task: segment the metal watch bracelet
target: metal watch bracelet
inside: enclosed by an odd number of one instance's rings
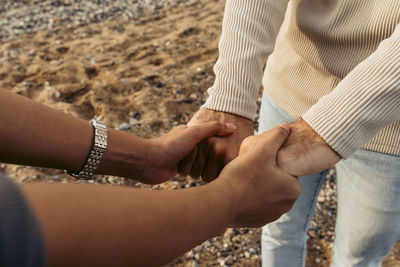
[[[93,127],[94,131],[94,135],[93,142],[92,146],[85,163],[79,172],[74,172],[66,171],[67,173],[75,178],[88,180],[93,179],[94,172],[98,166],[107,147],[107,127],[103,122],[92,119],[90,122]]]

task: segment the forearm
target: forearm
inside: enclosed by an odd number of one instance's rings
[[[324,97],[301,117],[321,136],[344,158],[348,157],[372,138],[381,130],[390,124],[400,120],[400,78],[400,26],[398,25],[392,36],[381,43],[377,50],[344,78],[332,92]],[[398,139],[398,135],[394,130],[392,134],[394,140]]]
[[[232,113],[238,115],[251,119],[253,119],[257,108],[256,103],[262,76],[263,68],[269,54],[273,51],[276,37],[283,20],[288,1],[286,0],[251,0],[245,1],[227,0],[224,15],[221,38],[219,44],[219,57],[214,69],[216,76],[215,84],[208,91],[210,96],[204,106],[205,108]]]
[[[93,141],[93,128],[87,121],[71,116],[19,95],[0,89],[0,162],[28,165],[77,171],[81,168],[87,157]],[[140,174],[150,151],[147,141],[129,134],[109,129],[108,138],[108,146],[97,172],[100,173],[117,175],[127,173],[128,167],[130,173]]]
[[[165,264],[201,242],[222,233],[233,218],[234,204],[225,188],[218,183],[213,183],[205,186],[186,190],[174,191],[149,191],[109,186],[100,186],[79,184],[24,184],[25,191],[41,223],[45,238],[50,266],[148,266]]]
[[[89,123],[85,121],[54,110],[46,106],[16,94],[0,89],[0,161],[4,162],[47,167],[64,169],[77,170],[82,166],[90,148],[93,136],[93,131]]]

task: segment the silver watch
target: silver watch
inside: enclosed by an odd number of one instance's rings
[[[107,129],[106,125],[102,122],[92,119],[90,122],[94,129],[94,138],[92,146],[86,161],[84,165],[79,172],[73,172],[65,171],[69,174],[75,178],[88,180],[93,178],[94,173],[100,162],[105,151],[107,147]]]

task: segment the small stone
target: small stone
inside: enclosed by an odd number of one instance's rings
[[[23,83],[24,87],[25,87],[29,89],[33,88],[33,83],[28,81],[26,81]]]
[[[250,253],[247,251],[245,251],[244,254],[245,258],[250,258]]]
[[[156,80],[155,82],[155,86],[158,88],[162,88],[166,86],[165,85],[163,82]]]
[[[125,84],[129,82],[129,80],[125,78],[121,78],[120,81],[120,82]]]
[[[234,259],[232,255],[230,255],[226,258],[225,259],[225,264],[229,266],[230,266],[234,264]]]
[[[130,118],[129,123],[129,124],[133,126],[139,125],[142,123],[140,121],[134,118]]]
[[[59,99],[61,97],[61,93],[58,91],[57,90],[54,94],[54,98],[57,99]]]
[[[130,127],[129,123],[122,123],[119,127],[120,130],[125,131],[130,130],[131,129],[131,125]]]
[[[61,181],[62,179],[57,175],[53,175],[49,177],[51,180],[56,181]]]
[[[249,250],[250,254],[256,254],[257,252],[254,248],[250,248]]]

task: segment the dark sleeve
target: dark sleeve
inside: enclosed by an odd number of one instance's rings
[[[0,266],[11,266],[15,267],[26,266],[45,266],[44,244],[38,223],[30,206],[18,185],[0,173]]]

